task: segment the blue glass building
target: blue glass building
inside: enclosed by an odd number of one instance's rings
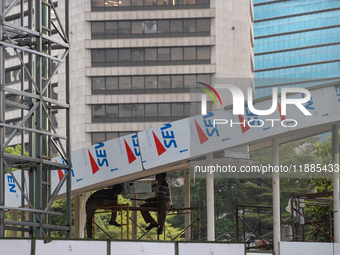
[[[255,75],[256,97],[260,97],[270,95],[272,91],[272,87],[289,86],[298,87],[306,87],[332,81],[340,76],[340,1],[336,0],[288,0],[282,1],[258,0],[254,0],[254,26],[255,48]]]

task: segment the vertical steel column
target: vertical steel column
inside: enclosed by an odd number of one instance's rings
[[[190,208],[190,170],[189,168],[184,170],[184,207],[186,208]],[[191,224],[190,219],[190,210],[186,210],[188,211],[185,211],[185,228],[187,228],[185,231],[185,240],[188,241],[192,238],[189,237],[191,237],[192,227],[188,228],[187,227]]]
[[[339,184],[339,171],[334,171],[333,172],[333,197],[334,227],[334,242],[336,243],[340,243],[340,208],[339,189],[340,191]],[[332,125],[332,157],[333,169],[337,169],[339,170],[339,147],[338,142],[339,144],[338,130],[338,126],[339,125],[336,124]]]
[[[66,186],[66,191],[67,207],[66,212],[67,216],[67,226],[71,226],[69,231],[67,231],[67,237],[70,238],[71,236],[71,229],[72,221],[71,216],[72,218],[71,209],[71,174],[69,174],[67,179]],[[66,150],[67,156],[69,160],[69,164],[71,167],[71,153],[70,132],[70,110],[68,107],[66,110],[66,135],[68,139],[66,141]],[[69,53],[66,58],[65,65],[66,76],[65,79],[65,83],[66,89],[65,87],[66,95],[66,104],[70,104],[69,85],[69,79],[70,81],[69,72]],[[66,37],[70,43],[69,36],[69,1],[65,0],[65,31]],[[71,168],[67,170],[71,172]]]
[[[215,229],[214,208],[214,174],[207,171],[206,174],[206,189],[207,195],[206,193],[207,201],[207,241],[215,241]],[[206,165],[208,166],[213,164],[213,153],[208,153],[206,156]]]
[[[273,171],[272,183],[273,195],[273,243],[274,247],[275,255],[279,255],[280,230],[280,189],[279,172],[277,172]],[[279,164],[279,147],[278,138],[276,138],[272,140],[272,164],[273,168],[280,165]]]
[[[5,119],[5,97],[3,89],[5,85],[5,68],[4,47],[0,44],[0,123],[4,123]],[[4,150],[3,146],[5,133],[4,132],[4,128],[0,126],[0,206],[5,206],[5,177],[4,164],[4,160],[3,156]],[[0,209],[0,237],[4,237],[5,233],[4,223],[5,217],[5,213],[3,209]],[[0,24],[0,41],[3,41],[3,24],[1,19]],[[2,20],[2,14],[4,10],[3,1],[0,1],[0,14]]]
[[[138,239],[137,232],[137,228],[136,224],[132,224],[132,240],[136,240]],[[132,211],[132,221],[136,223],[137,223],[137,211]],[[138,201],[134,200],[132,202],[132,207],[137,207],[137,202]],[[138,199],[138,194],[132,194],[132,198],[137,199]]]

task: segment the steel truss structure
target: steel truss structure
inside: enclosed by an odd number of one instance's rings
[[[8,1],[0,0],[0,142],[0,237],[5,236],[5,230],[21,231],[22,237],[26,231],[33,237],[45,237],[52,231],[67,231],[67,237],[71,237],[71,175],[70,142],[68,138],[70,133],[69,110],[69,7],[68,0],[64,0],[66,6],[59,6],[51,0],[14,0],[8,5]],[[67,226],[51,225],[49,215],[62,215],[51,210],[52,203],[64,183],[66,183],[67,195]],[[6,57],[5,52],[6,48],[14,52],[21,65],[20,88],[6,85],[5,75]],[[5,173],[7,169],[21,193],[21,208],[7,207],[5,201]],[[52,81],[63,63],[66,71],[59,75],[64,75],[66,93],[64,102],[52,99]],[[58,111],[66,111],[66,136],[59,135],[52,121],[52,109],[58,109]],[[8,105],[21,111],[21,118],[17,125],[6,123],[5,112]],[[52,170],[65,169],[66,173],[52,193],[50,187],[50,174]],[[5,149],[9,146],[14,137],[21,136],[21,155],[6,154]],[[21,221],[5,220],[5,213],[9,210],[21,211]],[[52,144],[64,159],[65,165],[51,161],[51,150]],[[10,22],[8,18],[12,13],[20,14],[21,25]],[[9,94],[13,94],[20,99],[18,103],[11,101],[4,97]],[[21,179],[20,183],[13,173],[13,168],[21,169]],[[60,7],[65,12],[63,25],[57,11]],[[24,151],[25,143],[29,143],[28,153]],[[25,180],[25,171],[28,171],[28,184]],[[25,141],[25,133],[28,133],[28,141]],[[24,20],[28,20],[28,25],[24,26]],[[25,212],[30,215],[25,220]],[[7,137],[4,130],[7,129]]]

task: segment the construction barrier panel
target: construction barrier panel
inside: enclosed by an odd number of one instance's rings
[[[0,254],[14,254],[27,255],[31,255],[31,240],[25,239],[27,240],[22,240],[14,239],[10,240],[6,239],[1,239],[0,242]]]
[[[173,242],[146,242],[128,241],[122,242],[118,241],[115,241],[111,242],[111,254],[109,255],[125,254],[140,255],[138,254],[157,255],[161,254],[164,255],[176,255],[175,247],[175,243]]]
[[[83,240],[85,241],[59,240],[54,240],[50,242],[44,243],[44,240],[36,240],[35,245],[35,253],[31,255],[66,255],[70,254],[74,255],[78,254],[85,255],[107,255],[107,241],[89,241]],[[18,254],[20,253],[15,253]]]
[[[338,252],[335,251],[335,247],[339,248],[339,247],[338,244],[329,243],[325,243],[295,242],[281,242],[279,243],[280,255],[300,255],[304,254],[313,255],[340,255],[339,250],[338,248]]]
[[[204,243],[195,243],[197,242],[185,243],[179,242],[178,245],[178,255],[186,255],[190,254],[197,255],[212,255],[210,254],[219,255],[244,255],[245,253],[245,244],[243,243],[216,243],[212,242]]]

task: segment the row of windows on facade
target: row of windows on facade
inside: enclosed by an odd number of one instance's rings
[[[167,93],[190,93],[192,89],[197,88],[197,82],[205,83],[210,84],[211,77],[210,74],[206,75],[178,75],[146,76],[140,76],[100,77],[91,77],[92,91],[92,95],[105,94],[144,94]]]
[[[125,136],[129,135],[133,133],[140,132],[138,131],[127,131],[123,132],[101,132],[91,133],[91,143],[92,145],[96,144],[110,140]]]
[[[169,37],[198,36],[210,36],[210,19],[177,19],[175,20],[164,20],[132,21],[120,21],[92,22],[92,27],[91,31],[92,39],[103,39],[126,38],[138,38]]]
[[[193,116],[200,114],[201,110],[201,102],[182,102],[180,103],[157,103],[135,104],[105,104],[91,105],[92,109],[91,113],[92,117],[92,123],[108,123],[121,122],[119,123],[128,122],[167,122],[174,121],[188,117]],[[208,102],[207,105],[208,111],[211,111],[212,107],[212,102]]]
[[[91,61],[92,63],[92,67],[129,66],[159,65],[171,65],[194,64],[210,64],[211,53],[210,52],[210,47],[203,46],[201,47],[185,47],[163,48],[146,48],[124,49],[94,49],[91,51],[92,55]]]
[[[269,18],[274,17],[278,17],[286,15],[290,15],[322,10],[326,9],[335,8],[340,6],[340,1],[318,0],[309,0],[307,1],[285,1],[267,4],[265,5],[258,5],[254,4],[254,16],[255,20]]]
[[[294,17],[258,22],[255,21],[254,26],[254,35],[257,36],[271,35],[271,34],[291,32],[296,30],[309,29],[317,28],[325,26],[331,26],[340,24],[340,10],[334,10],[336,11],[331,11],[312,14]]]
[[[340,69],[340,62],[331,62],[333,63],[328,63],[312,65],[304,66],[289,68],[284,68],[275,70],[255,72],[255,78],[291,78],[314,79],[321,78],[340,77],[339,67]]]
[[[277,53],[261,55],[256,57],[256,61],[255,63],[257,70],[262,69],[280,67],[284,66],[305,64],[318,62],[329,61],[333,60],[340,59],[340,43],[339,45],[335,45],[323,47],[319,47],[292,51],[288,51]]]
[[[327,29],[321,29],[312,31],[296,33],[292,34],[277,36],[273,36],[269,38],[263,38],[255,39],[255,53],[259,53],[269,51],[274,51],[288,49],[293,48],[313,46],[315,45],[333,43],[340,42],[340,24],[338,27]]]
[[[118,0],[120,1],[112,0],[91,0],[91,11],[118,11],[141,10],[148,10],[171,9],[182,9],[203,8],[210,8],[210,0]]]

